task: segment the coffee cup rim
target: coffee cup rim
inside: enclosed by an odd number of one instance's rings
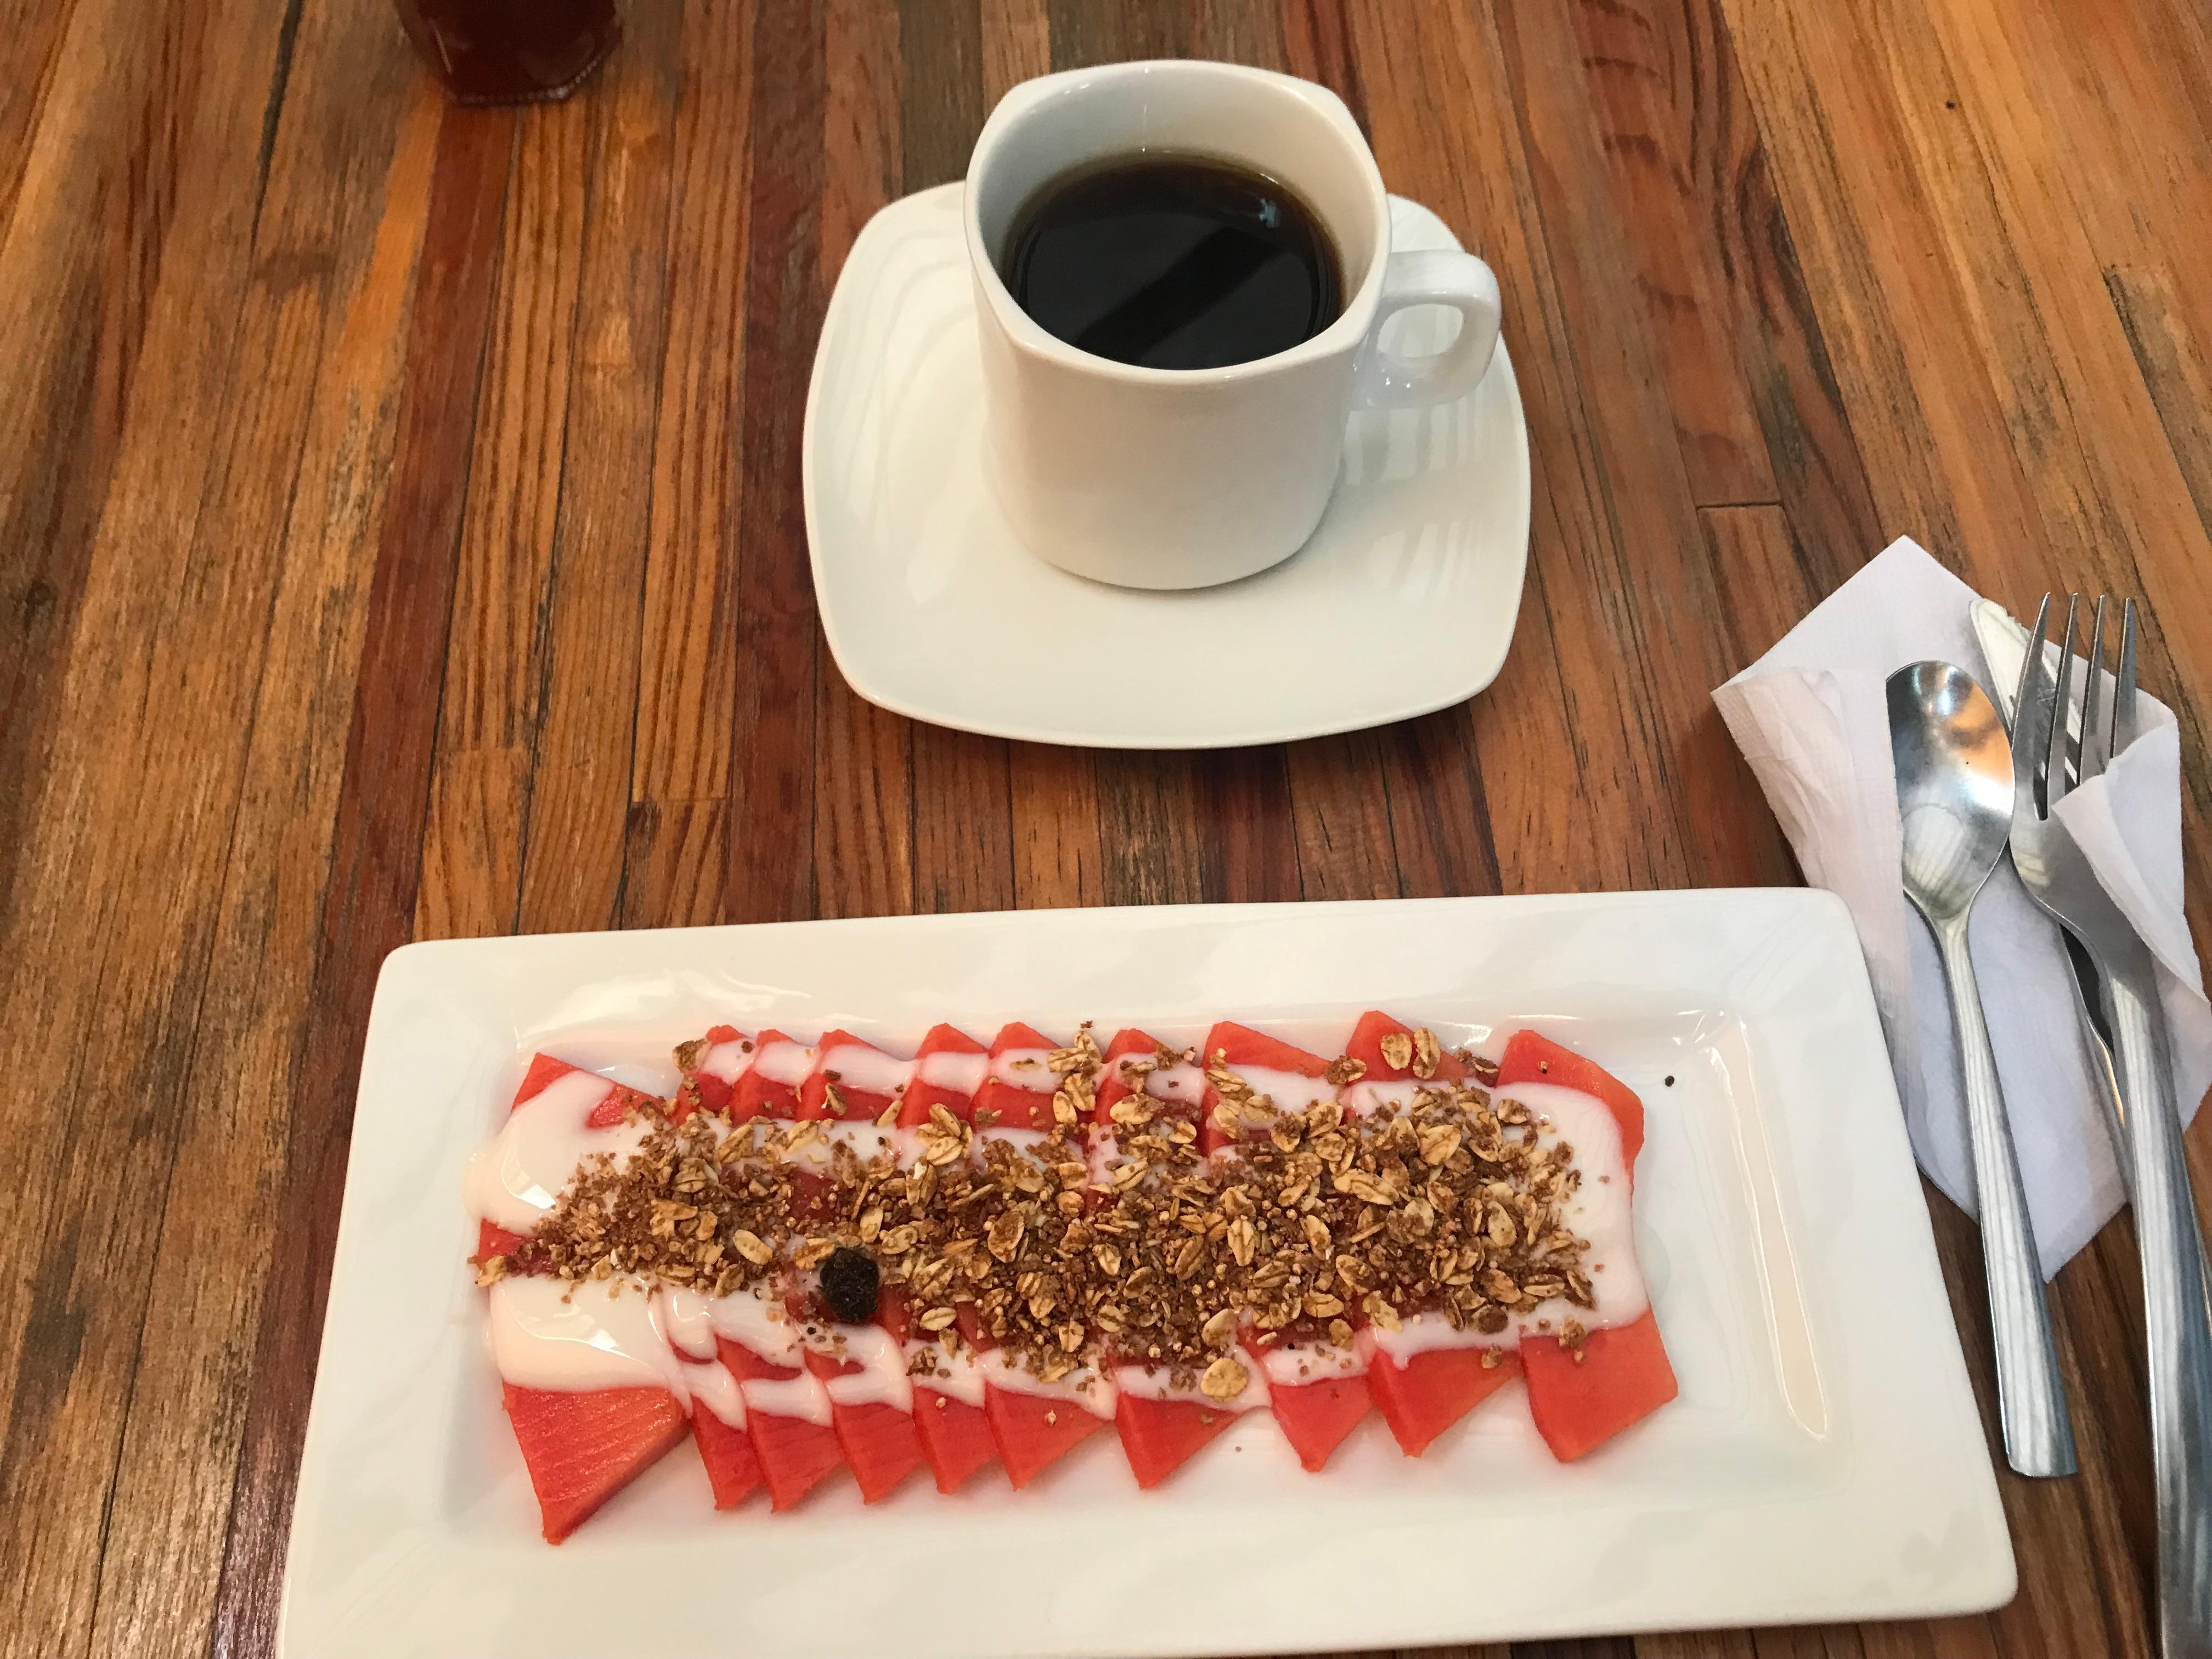
[[[1371,150],[1342,99],[1317,82],[1252,67],[1205,60],[1170,58],[1136,61],[1056,72],[1016,84],[999,100],[979,133],[963,189],[963,217],[968,251],[979,287],[1005,335],[1024,350],[1067,368],[1135,385],[1187,387],[1224,384],[1283,372],[1358,349],[1371,326],[1390,252],[1389,201]],[[1076,348],[1048,332],[1024,312],[1005,283],[982,234],[975,179],[1007,131],[1041,104],[1076,86],[1162,74],[1237,79],[1295,97],[1323,118],[1346,144],[1362,181],[1370,221],[1371,256],[1337,317],[1326,329],[1285,350],[1240,363],[1205,369],[1170,369],[1125,363]]]

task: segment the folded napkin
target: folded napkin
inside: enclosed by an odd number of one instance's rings
[[[1836,892],[1851,910],[1863,945],[1916,1153],[1926,1175],[1962,1208],[1973,1211],[1974,1181],[1954,1030],[1934,941],[1900,889],[1901,847],[1884,687],[1889,672],[1912,661],[1936,658],[1963,666],[1990,689],[1990,673],[1969,619],[1978,595],[1910,539],[1899,539],[1850,579],[1759,660],[1712,694],[1812,884]],[[2120,1207],[2125,1189],[2081,1036],[2058,929],[2030,899],[2004,860],[1975,906],[1970,939],[2044,1271],[2054,1274]],[[2179,1099],[2191,1118],[2212,1079],[2212,1013],[2183,909],[2178,727],[2166,706],[2142,696],[2136,738],[2102,776],[2062,801],[2059,811],[2106,889],[2156,956]]]

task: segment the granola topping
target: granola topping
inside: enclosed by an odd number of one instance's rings
[[[1194,1103],[1149,1092],[1146,1076],[1194,1062],[1170,1050],[1118,1063],[1130,1088],[1092,1136],[1103,1060],[1088,1027],[1039,1066],[1055,1091],[1053,1126],[1020,1135],[979,1130],[939,1105],[916,1130],[830,1135],[820,1121],[726,1121],[696,1110],[676,1123],[654,1103],[640,1107],[643,1137],[628,1158],[591,1157],[523,1244],[479,1263],[482,1282],[538,1273],[578,1284],[624,1277],[724,1297],[742,1291],[793,1300],[811,1318],[860,1323],[878,1293],[901,1298],[913,1337],[903,1367],[925,1376],[972,1364],[975,1349],[1042,1385],[1072,1385],[1115,1365],[1137,1365],[1213,1401],[1234,1401],[1252,1383],[1255,1354],[1347,1352],[1363,1326],[1387,1347],[1425,1330],[1491,1336],[1540,1323],[1577,1350],[1597,1320],[1591,1243],[1568,1218],[1584,1178],[1571,1144],[1521,1101],[1497,1097],[1483,1083],[1434,1078],[1442,1050],[1426,1030],[1384,1038],[1385,1060],[1427,1076],[1405,1099],[1352,1116],[1333,1097],[1285,1112],[1215,1059],[1204,1069],[1235,1146],[1209,1158],[1197,1146]],[[1352,1081],[1358,1062],[1339,1060],[1330,1076]]]

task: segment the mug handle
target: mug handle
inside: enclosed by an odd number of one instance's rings
[[[1498,342],[1502,315],[1500,291],[1494,273],[1482,259],[1458,250],[1403,250],[1389,255],[1375,319],[1354,387],[1354,405],[1372,410],[1424,406],[1457,398],[1473,389],[1486,374]],[[1385,349],[1379,343],[1382,325],[1401,308],[1421,305],[1443,305],[1461,312],[1462,324],[1456,337],[1443,351],[1410,359]]]

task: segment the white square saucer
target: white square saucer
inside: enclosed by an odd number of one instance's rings
[[[983,476],[981,370],[957,183],[894,202],[864,227],[847,260],[827,311],[809,394],[804,441],[805,507],[820,614],[834,659],[854,689],[873,703],[920,720],[1020,739],[1099,747],[1182,749],[1286,741],[1395,721],[1463,701],[1491,684],[1505,659],[1520,602],[1531,518],[1527,433],[1511,364],[1502,340],[1491,371],[1469,397],[1434,409],[1352,415],[1336,491],[1315,537],[1288,562],[1241,582],[1176,593],[1095,584],[1046,564],[1017,543]],[[1449,314],[1433,309],[1403,312],[1385,328],[1386,344],[1412,356],[1437,349]],[[1395,247],[1456,247],[1451,231],[1425,207],[1392,198]]]

